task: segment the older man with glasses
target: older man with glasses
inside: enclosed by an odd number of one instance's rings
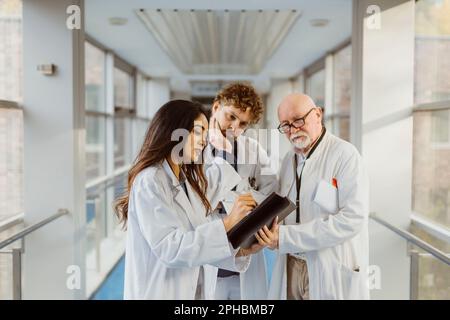
[[[366,299],[370,296],[367,284],[368,250],[368,180],[359,154],[355,147],[328,132],[322,123],[322,109],[316,106],[311,98],[302,94],[291,94],[282,101],[278,109],[279,124],[278,129],[292,143],[292,150],[284,157],[279,176],[279,193],[283,196],[287,196],[296,204],[296,208],[283,222],[279,227],[271,230],[261,230],[257,236],[259,242],[278,252],[277,261],[273,271],[269,295],[270,299]]]

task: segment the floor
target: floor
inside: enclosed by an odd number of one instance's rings
[[[91,299],[94,300],[123,300],[124,278],[125,260],[123,256],[116,265],[105,280],[98,290],[96,291]]]

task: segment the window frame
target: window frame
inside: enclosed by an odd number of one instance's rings
[[[137,106],[136,108],[137,99],[136,95],[137,79],[137,75],[138,73],[137,68],[126,62],[125,60],[114,54],[114,59],[113,75],[113,86],[114,84],[114,76],[115,68],[125,73],[129,78],[129,85],[130,91],[128,94],[128,98],[130,103],[130,107],[122,106],[118,106],[115,100],[115,96],[113,97],[114,109],[114,114],[127,115],[127,114],[134,115],[136,112]]]
[[[86,104],[86,96],[85,99],[85,112],[90,112],[107,113],[107,67],[108,51],[106,50],[102,47],[98,46],[96,42],[91,42],[91,39],[88,37],[86,37],[85,42],[85,48],[86,48],[86,44],[88,44],[93,47],[104,55],[103,68],[103,101],[102,99],[103,105],[103,111],[95,110],[88,110]],[[85,56],[85,69],[86,67],[86,58]],[[86,81],[85,83],[85,90],[86,88]],[[85,76],[86,78],[86,73]],[[86,53],[86,49],[85,50]]]
[[[105,107],[104,111],[85,110],[85,117],[104,117],[106,129],[106,165],[107,169],[104,176],[97,177],[87,181],[86,186],[92,187],[92,182],[121,171],[130,166],[136,151],[136,146],[129,148],[131,154],[125,155],[125,165],[119,168],[114,167],[114,124],[115,118],[129,118],[131,140],[134,141],[138,133],[136,129],[138,121],[143,120],[147,121],[151,119],[148,106],[148,82],[151,78],[98,41],[86,33],[85,41],[91,45],[104,52],[106,58],[105,60],[104,83]],[[114,69],[116,68],[126,73],[130,78],[130,108],[115,105],[114,92]],[[144,96],[143,105],[144,114],[138,114],[138,95],[137,97],[138,75],[144,79],[142,89]]]
[[[347,118],[350,124],[351,118],[351,111],[341,111],[337,110],[335,98],[335,85],[334,81],[335,63],[335,55],[341,51],[352,45],[351,38],[349,38],[331,50],[326,53],[301,71],[301,73],[290,79],[295,79],[303,75],[303,85],[304,91],[308,94],[310,91],[310,78],[318,72],[324,70],[325,74],[325,90],[324,94],[325,100],[323,107],[324,114],[323,118],[324,124],[331,120],[331,124],[337,119]],[[340,133],[333,128],[329,128],[339,136]]]

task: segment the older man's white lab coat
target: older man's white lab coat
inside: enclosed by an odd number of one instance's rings
[[[269,293],[270,299],[286,299],[287,278],[286,273],[286,259],[288,253],[305,253],[309,279],[310,299],[369,299],[369,292],[367,284],[368,250],[368,213],[369,207],[368,180],[359,153],[353,145],[325,132],[324,136],[308,159],[305,161],[302,175],[300,193],[300,224],[288,225],[279,225],[279,247],[277,251],[277,260],[273,271]],[[294,152],[290,151],[285,157],[281,167],[279,179],[279,193],[286,197],[292,188],[296,188],[294,168]],[[333,212],[328,211],[334,204],[329,192],[334,189],[337,193],[337,209]],[[316,198],[320,183],[321,200]],[[331,185],[334,178],[337,182],[337,190]],[[291,214],[296,215],[295,210]]]

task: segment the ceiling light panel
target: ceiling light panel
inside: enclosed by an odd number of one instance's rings
[[[136,11],[139,18],[179,69],[186,74],[257,74],[280,45],[294,24],[300,16],[300,12],[296,10],[187,10],[165,9],[141,9]]]

